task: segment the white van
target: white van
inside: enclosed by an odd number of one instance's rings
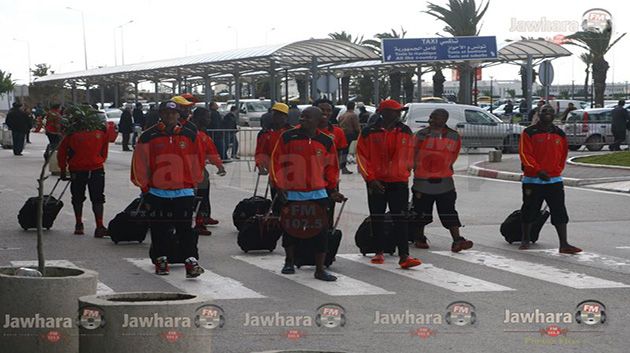
[[[476,106],[457,104],[429,103],[409,103],[404,106],[410,108],[402,115],[402,121],[411,128],[414,133],[419,130],[429,126],[428,122],[430,114],[436,109],[440,108],[448,111],[449,117],[447,124],[450,128],[457,130],[462,137],[462,144],[464,148],[495,148],[503,150],[506,153],[518,153],[518,142],[524,127],[517,124],[513,124],[505,123],[497,117],[481,108]]]

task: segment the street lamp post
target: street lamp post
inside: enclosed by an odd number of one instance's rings
[[[84,54],[84,60],[85,70],[89,69],[88,68],[87,54],[86,39],[85,23],[84,16],[84,12],[81,10],[70,7],[66,7],[66,9],[80,12],[81,16],[82,24],[83,40]]]
[[[31,63],[31,59],[30,42],[27,40],[23,40],[15,38],[13,38],[14,41],[25,42],[27,46],[27,52],[28,72],[28,81],[29,85],[31,84],[32,80]]]
[[[227,28],[233,30],[235,34],[235,48],[238,49],[238,29],[232,26],[228,26]]]
[[[493,111],[493,76],[490,76],[490,113],[494,112]]]
[[[129,21],[122,24],[116,27],[116,28],[120,28],[121,36],[121,53],[122,65],[125,65],[124,43],[124,34],[123,27],[128,24],[130,24],[134,22],[134,20],[129,20]]]

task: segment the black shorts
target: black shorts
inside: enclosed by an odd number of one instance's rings
[[[433,222],[433,205],[436,204],[440,220],[443,226],[448,229],[455,227],[461,227],[461,223],[458,216],[455,206],[457,195],[456,191],[454,190],[439,194],[429,194],[413,191],[413,205],[414,211],[417,215],[417,222],[421,225],[427,225]]]
[[[104,169],[98,169],[98,170],[79,172],[70,172],[71,180],[70,188],[72,196],[72,203],[83,203],[86,199],[85,195],[86,187],[88,188],[91,202],[95,204],[100,204],[105,203],[105,197],[104,193],[105,183],[105,174]]]
[[[306,239],[302,239],[291,235],[286,232],[283,232],[282,241],[282,246],[285,248],[295,246],[299,243],[305,246],[313,249],[315,253],[324,253],[328,251],[328,242],[329,224],[328,219],[322,222],[323,228],[313,237]],[[318,200],[308,201],[306,202],[315,202],[321,206],[326,208],[327,215],[330,204],[329,199],[327,198]],[[302,203],[305,201],[289,201],[284,205],[286,206],[297,203]]]
[[[549,184],[522,184],[523,198],[523,204],[521,210],[521,218],[523,223],[533,223],[539,216],[543,201],[548,204],[551,215],[551,223],[554,225],[567,224],[569,219],[565,203],[565,198],[563,182]]]

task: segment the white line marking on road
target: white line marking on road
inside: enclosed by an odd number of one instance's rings
[[[0,251],[16,250],[20,250],[20,248],[3,247],[0,247]]]
[[[292,275],[282,275],[280,271],[284,263],[284,257],[280,255],[240,255],[238,256],[233,256],[233,258],[246,262],[260,268],[271,272],[282,277],[326,294],[333,296],[347,296],[370,295],[395,294],[395,293],[362,281],[354,279],[345,275],[328,271],[338,277],[338,280],[334,282],[325,282],[314,278],[314,267],[306,266],[296,269],[296,273]]]
[[[630,249],[630,246],[618,246],[620,247],[616,247],[616,249]]]
[[[359,254],[344,254],[336,256],[349,260],[390,272],[419,281],[443,288],[455,292],[483,292],[510,291],[515,289],[504,286],[440,268],[436,267],[431,264],[424,263],[421,265],[412,269],[404,270],[399,267],[396,261],[379,265],[370,263],[370,257],[366,257]]]
[[[512,259],[486,252],[474,251],[470,250],[462,253],[453,253],[449,251],[431,251],[431,253],[453,258],[467,262],[485,266],[495,269],[505,271],[540,280],[573,288],[582,289],[607,288],[623,288],[630,287],[626,284],[607,280],[546,265],[530,262]]]
[[[66,267],[71,268],[78,268],[80,267],[71,262],[67,260],[46,260],[46,266]],[[97,286],[97,294],[111,294],[115,292],[114,290],[106,285],[100,281],[98,281]],[[12,266],[18,267],[29,266],[37,266],[39,262],[35,261],[11,261]]]
[[[557,258],[561,258],[570,262],[584,264],[594,267],[611,270],[619,271],[630,274],[630,260],[618,257],[605,255],[589,252],[584,252],[572,255],[566,254],[560,254],[557,248],[555,249],[533,249],[528,251],[544,254],[546,256]]]
[[[184,265],[170,265],[170,274],[166,276],[156,276],[173,286],[178,288],[188,293],[196,293],[210,296],[214,299],[237,299],[260,298],[265,298],[265,296],[244,286],[241,282],[227,277],[221,276],[205,268],[205,273],[194,279],[189,279],[185,278],[185,270]],[[154,274],[154,266],[149,258],[126,258],[126,260],[148,273]]]

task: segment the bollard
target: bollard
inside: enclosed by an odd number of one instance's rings
[[[502,158],[502,151],[498,150],[493,150],[495,151],[490,151],[488,155],[489,161],[489,162],[496,163],[501,162]]]

